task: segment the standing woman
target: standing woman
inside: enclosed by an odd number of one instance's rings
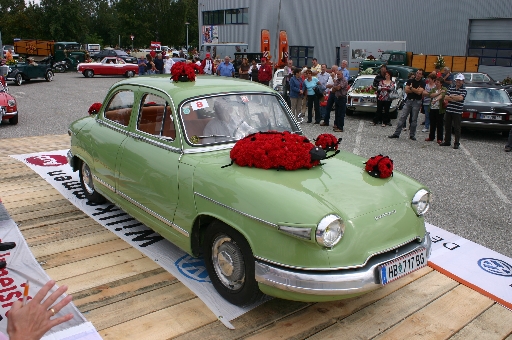
[[[434,141],[437,131],[437,143],[441,145],[443,138],[443,132],[445,108],[443,104],[445,95],[447,91],[446,87],[442,86],[444,78],[438,77],[435,82],[435,86],[430,90],[429,97],[431,99],[430,104],[430,128],[429,137],[424,140],[427,141]]]
[[[291,110],[296,120],[300,122],[301,118],[299,117],[302,100],[303,94],[302,88],[303,86],[303,82],[301,76],[301,69],[296,67],[293,71],[293,75],[289,81],[290,87],[290,91],[289,95],[291,103]]]
[[[428,132],[430,127],[430,115],[429,117],[431,99],[430,98],[430,92],[435,86],[435,81],[437,77],[436,77],[435,73],[430,73],[427,78],[426,80],[425,89],[423,93],[423,109],[425,116],[425,128],[421,130],[423,131],[421,132]]]
[[[242,63],[239,69],[239,78],[242,79],[249,80],[249,75],[250,65],[248,64],[248,60],[247,58],[243,58],[242,61]]]
[[[313,73],[311,69],[306,70],[306,78],[304,81],[303,88],[307,93],[308,118],[307,123],[312,123],[312,111],[314,105],[315,115],[315,124],[319,123],[321,119],[320,113],[319,98],[316,96],[313,88],[321,83],[319,81],[316,77],[313,77]]]
[[[378,91],[379,91],[377,103],[377,109],[375,117],[373,119],[372,125],[376,125],[377,123],[382,122],[382,127],[385,127],[387,125],[391,125],[389,112],[392,100],[389,95],[395,88],[395,84],[392,80],[391,72],[388,70],[385,71],[384,79],[378,83]]]
[[[259,68],[255,60],[252,60],[252,64],[250,68],[250,73],[252,82],[253,81],[258,82],[258,76]]]

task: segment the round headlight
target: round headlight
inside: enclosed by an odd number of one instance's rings
[[[420,216],[424,214],[428,211],[430,205],[430,201],[431,197],[429,192],[423,189],[420,189],[414,196],[411,203],[414,210],[417,215]]]
[[[8,102],[8,106],[12,107],[16,106],[16,104],[15,100],[11,99],[9,99]]]
[[[316,239],[317,243],[325,247],[331,248],[335,246],[339,242],[343,236],[345,228],[343,221],[339,216],[335,215],[328,215],[323,218],[319,223],[317,227],[316,234]]]

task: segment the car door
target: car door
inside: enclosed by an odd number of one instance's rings
[[[123,87],[119,87],[114,91],[111,94],[105,109],[102,114],[98,119],[99,124],[95,125],[94,131],[90,132],[95,136],[90,141],[90,150],[94,150],[92,155],[94,168],[93,173],[102,184],[110,190],[114,191],[116,184],[116,177],[115,172],[120,150],[128,135],[128,129],[130,122],[135,97],[134,92],[128,86]]]
[[[177,139],[171,102],[165,93],[160,93],[156,90],[142,88],[137,118],[134,122],[132,131],[120,151],[120,159],[117,171],[118,180],[117,187],[121,195],[128,198],[131,202],[158,220],[156,223],[162,227],[157,230],[167,237],[175,238],[179,236],[179,229],[172,223],[178,200],[178,168],[181,150]]]

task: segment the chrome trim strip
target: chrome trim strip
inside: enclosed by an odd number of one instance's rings
[[[278,225],[261,219],[233,208],[217,201],[208,197],[197,192],[193,192],[195,193],[193,194],[203,198],[216,204],[232,211],[240,214],[244,216],[273,227],[277,229]]]
[[[307,268],[287,265],[266,259],[262,257],[255,255],[253,256],[259,260],[270,264],[285,268],[295,269],[309,271],[330,271],[341,270],[356,269],[360,268],[365,267],[372,258],[399,248],[408,244],[416,240],[421,241],[421,238],[417,237],[407,241],[395,246],[396,247],[389,248],[373,254],[368,257],[363,264],[359,265],[342,267],[326,268],[315,268],[309,267]]]
[[[111,191],[115,193],[116,193],[116,189],[112,186],[105,182],[101,179],[95,175],[93,173],[92,175],[93,179]]]
[[[123,128],[128,128],[128,127],[112,121],[109,121],[105,119],[99,119],[97,116],[96,120],[98,124],[103,125],[112,129],[120,133],[124,134],[128,136],[129,134],[129,132],[125,129]]]
[[[188,232],[162,216],[152,211],[123,193],[117,190],[116,189],[116,193],[138,207],[159,220],[164,223],[168,225],[183,235],[187,237],[189,237],[189,233]]]
[[[255,278],[257,282],[282,290],[311,295],[346,295],[367,292],[381,287],[378,267],[382,264],[394,259],[410,253],[423,247],[426,248],[427,258],[431,255],[431,242],[429,234],[427,233],[422,243],[410,244],[403,247],[395,253],[391,253],[383,254],[372,259],[365,268],[351,269],[340,271],[333,271],[321,273],[314,273],[281,268],[275,267],[265,263],[255,261]]]
[[[142,134],[140,133],[146,133],[142,132],[136,133],[132,132],[128,132],[128,136],[141,141],[160,148],[170,151],[174,153],[181,154],[182,150],[178,148],[168,145],[156,140],[146,137]],[[158,136],[154,136],[157,138],[166,140],[166,139]],[[175,140],[169,139],[169,141],[173,141]]]

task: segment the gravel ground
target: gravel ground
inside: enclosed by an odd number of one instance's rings
[[[395,169],[404,173],[427,185],[433,193],[433,202],[430,210],[425,217],[428,222],[512,258],[512,154],[502,151],[507,139],[498,133],[473,131],[463,132],[461,140],[461,147],[458,151],[450,147],[440,147],[434,142],[424,142],[428,134],[420,132],[421,126],[416,134],[417,141],[408,140],[409,132],[403,131],[399,139],[390,139],[386,137],[394,132],[395,127],[370,126],[371,115],[361,113],[346,118],[344,132],[334,134],[343,137],[341,148],[367,158],[379,154],[388,155],[394,162]],[[20,87],[8,83],[10,92],[17,100],[20,114],[18,125],[14,126],[5,123],[0,126],[0,139],[57,134],[66,134],[70,122],[87,115],[87,110],[92,103],[102,101],[109,87],[122,78],[98,76],[88,79],[77,73],[55,74],[54,82],[48,83],[42,79],[23,83]],[[322,133],[332,133],[332,128],[303,123],[302,127],[307,137],[314,138]],[[420,122],[425,117],[420,114]]]

